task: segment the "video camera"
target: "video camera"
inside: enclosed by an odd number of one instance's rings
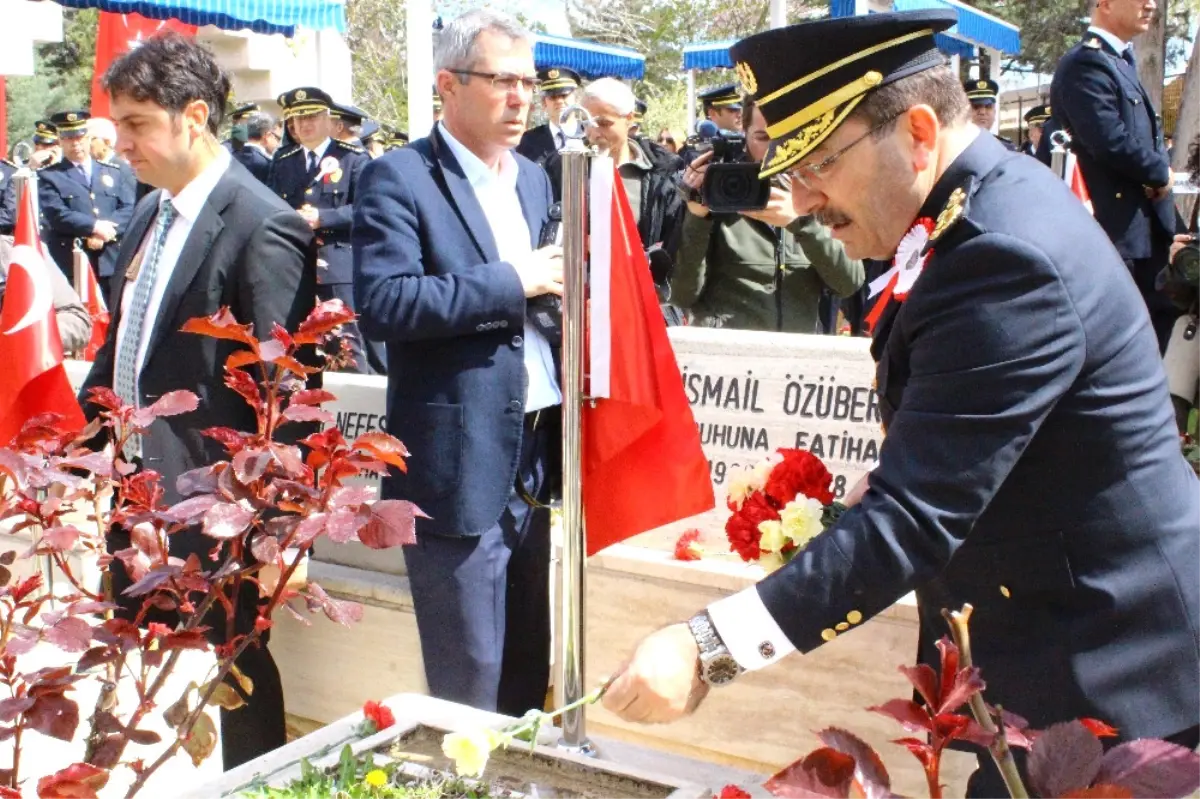
[[[699,141],[696,148],[700,152],[712,151],[713,155],[708,167],[700,191],[701,202],[714,213],[733,213],[764,208],[770,199],[771,181],[759,179],[760,164],[747,160],[744,135],[728,131],[721,131],[711,120],[706,120],[697,127]]]

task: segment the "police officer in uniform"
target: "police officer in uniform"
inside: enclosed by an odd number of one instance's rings
[[[88,130],[89,115],[85,110],[55,113],[51,118],[60,138],[64,156],[62,160],[40,170],[38,174],[39,206],[43,221],[45,242],[50,255],[72,284],[74,280],[73,251],[77,241],[86,254],[106,296],[117,258],[120,238],[130,221],[135,203],[136,183],[127,180],[118,166],[91,158]]]
[[[1027,127],[1027,137],[1019,150],[1027,155],[1036,157],[1043,134],[1045,125],[1051,116],[1051,106],[1045,105],[1038,105],[1028,111],[1024,116]]]
[[[33,153],[30,159],[31,168],[38,169],[58,161],[62,156],[57,128],[50,120],[38,120],[35,124],[35,130],[32,137],[33,145]]]
[[[635,107],[633,119],[633,123],[630,127],[629,136],[640,136],[644,135],[642,129],[644,117],[648,110],[648,106],[646,102],[640,99],[635,99]]]
[[[373,158],[379,158],[386,150],[389,137],[389,132],[376,121],[368,119],[363,122],[360,138],[367,153]]]
[[[362,127],[367,117],[366,112],[355,106],[348,104],[338,104],[334,103],[329,112],[334,124],[333,138],[363,147],[362,134]]]
[[[716,125],[718,130],[738,133],[742,133],[742,111],[741,96],[735,84],[726,84],[698,93],[706,119]],[[699,141],[698,137],[694,136],[689,138],[685,146],[678,154],[686,166],[701,152],[697,147]]]
[[[1102,2],[1095,5],[1089,27],[1082,40],[1064,55],[1057,65],[1051,87],[1051,105],[1054,120],[1070,134],[1081,174],[1090,194],[1096,219],[1108,234],[1133,275],[1154,321],[1161,348],[1165,348],[1178,311],[1155,286],[1156,277],[1167,262],[1167,253],[1175,233],[1176,215],[1173,199],[1173,175],[1163,141],[1161,127],[1150,98],[1139,81],[1131,40],[1149,27],[1150,19],[1139,4]]]
[[[998,83],[989,79],[977,79],[964,82],[963,87],[970,102],[973,120],[977,126],[986,131],[991,132],[996,120],[999,89]],[[993,134],[1006,148],[1012,151],[1016,151],[1016,146],[1010,139]]]
[[[391,150],[407,146],[410,140],[408,134],[402,131],[395,131],[387,138],[386,150]]]
[[[974,127],[958,78],[938,51],[934,37],[957,21],[952,8],[822,20],[757,34],[729,48],[740,78],[761,106],[771,138],[760,177],[790,173],[794,210],[830,224],[850,257],[892,258],[903,238],[928,231],[926,244],[896,270],[918,270],[902,301],[889,296],[873,329],[879,407],[886,434],[875,470],[844,498],[850,509],[764,580],[646,638],[607,689],[604,705],[629,722],[668,723],[695,708],[709,691],[798,650],[805,653],[847,634],[915,589],[921,622],[919,660],[937,666],[936,641],[949,632],[940,611],[971,605],[970,634],[974,663],[982,669],[985,701],[1026,717],[1035,730],[1080,717],[1100,718],[1118,729],[1118,739],[1163,738],[1193,749],[1200,740],[1200,534],[1200,481],[1183,459],[1153,329],[1125,267],[1100,228],[1059,177]],[[980,762],[967,795],[995,797],[1008,794],[988,752],[976,749]]]
[[[556,67],[537,71],[537,76],[541,83],[540,88],[542,103],[547,119],[546,123],[527,129],[516,148],[517,152],[541,166],[545,167],[547,161],[567,144],[565,135],[558,123],[563,109],[570,105],[581,82],[580,74],[563,67]],[[560,187],[552,180],[552,187],[556,201],[560,199]]]
[[[0,235],[12,235],[15,223],[15,213],[16,201],[15,192],[12,187],[12,178],[16,171],[16,164],[6,159],[0,157]]]
[[[318,295],[321,300],[340,298],[349,308],[354,308],[350,232],[355,191],[363,168],[371,159],[360,146],[332,138],[333,122],[329,114],[333,103],[328,94],[316,87],[299,87],[278,97],[285,119],[290,122],[297,141],[275,152],[269,179],[270,188],[297,211],[315,231],[319,243],[318,264]],[[366,374],[384,373],[386,368],[381,345],[363,340],[356,324],[350,324],[347,330],[355,361],[354,370]]]
[[[231,129],[230,137],[222,142],[223,146],[232,153],[238,152],[244,145],[248,138],[246,124],[251,115],[260,112],[259,104],[251,102],[236,106],[229,114]]]

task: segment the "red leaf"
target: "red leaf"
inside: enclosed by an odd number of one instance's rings
[[[1061,799],[1133,799],[1135,795],[1146,796],[1158,796],[1158,794],[1135,794],[1124,787],[1108,784],[1098,784],[1087,788],[1075,790],[1062,795]]]
[[[34,697],[25,696],[21,697],[11,697],[0,701],[0,722],[10,722],[17,718],[20,714],[32,707],[36,700]]]
[[[276,339],[272,339],[261,342],[258,348],[259,359],[269,363],[273,362],[282,357],[286,354],[286,347]]]
[[[224,464],[219,464],[190,470],[180,475],[176,481],[176,490],[182,496],[187,496],[204,493],[213,493],[218,489],[220,468]],[[221,428],[211,428],[200,433],[207,436],[209,432]]]
[[[227,427],[211,427],[204,430],[200,431],[203,436],[210,438],[222,444],[228,452],[233,453],[238,451],[245,446],[249,435],[245,434]]]
[[[293,394],[290,400],[290,405],[318,405],[325,402],[335,401],[338,397],[325,389],[304,389]]]
[[[230,371],[260,362],[260,356],[252,350],[240,349],[230,354],[226,360],[224,369]]]
[[[224,381],[226,386],[244,398],[253,409],[258,410],[262,408],[263,402],[258,385],[255,381],[247,372],[240,370],[226,371]]]
[[[378,491],[372,486],[360,486],[344,486],[334,490],[330,498],[329,507],[334,510],[345,507],[356,508],[360,505],[374,501]]]
[[[35,574],[12,587],[11,597],[14,602],[20,603],[41,586],[42,578],[40,574]]]
[[[257,341],[251,333],[251,326],[239,324],[227,306],[222,308],[215,313],[207,317],[197,317],[189,320],[182,326],[181,331],[217,338],[236,341],[252,347],[256,345]]]
[[[332,599],[317,583],[309,583],[308,592],[305,596],[310,612],[319,608],[330,620],[348,627],[353,623],[361,621],[363,610],[362,606],[357,603]]]
[[[946,708],[946,700],[953,692],[959,673],[959,649],[948,636],[944,636],[935,643],[940,653],[940,684],[937,702],[929,708],[934,713],[951,712],[956,708]]]
[[[161,639],[160,646],[161,650],[196,650],[205,651],[210,648],[206,635],[207,628],[198,628],[190,630],[171,631]]]
[[[293,478],[311,478],[311,474],[305,466],[299,448],[294,446],[270,443],[270,449],[276,460],[287,475]]]
[[[244,533],[254,518],[254,512],[232,503],[217,503],[204,514],[202,530],[205,535],[221,540],[228,540]]]
[[[849,797],[855,774],[855,759],[828,747],[822,747],[787,767],[769,779],[763,786],[773,795],[781,797],[836,797],[842,799]]]
[[[82,532],[74,526],[67,525],[52,528],[45,530],[41,538],[41,542],[57,552],[62,552],[72,549]]]
[[[929,664],[920,663],[914,666],[901,666],[897,668],[906,677],[931,710],[939,707],[940,686],[937,674]]]
[[[907,748],[921,763],[923,767],[927,768],[933,763],[933,747],[925,740],[909,737],[893,740],[892,743],[898,744]]]
[[[294,342],[299,345],[318,343],[323,336],[338,327],[351,321],[355,318],[355,313],[346,306],[341,300],[331,299],[318,304],[300,326],[294,338]]]
[[[363,434],[356,438],[352,445],[353,449],[363,450],[379,460],[406,472],[406,465],[404,458],[410,454],[400,440],[389,434],[378,431],[372,431]]]
[[[847,731],[837,728],[827,728],[817,735],[827,746],[853,758],[855,762],[854,779],[865,795],[866,799],[888,799],[892,796],[890,778],[887,769],[878,754],[869,744]]]
[[[194,411],[198,406],[198,396],[188,390],[176,390],[165,393],[151,405],[141,410],[141,412],[152,414],[153,418],[173,416]]]
[[[1160,740],[1142,739],[1117,745],[1103,756],[1095,782],[1115,784],[1130,791],[1133,796],[1174,798],[1190,796],[1200,789],[1200,754],[1180,746]]]
[[[87,401],[109,411],[115,411],[127,406],[123,402],[113,389],[103,386],[98,386],[90,388]]]
[[[1040,796],[1060,796],[1070,791],[1089,787],[1099,772],[1103,755],[1103,748],[1099,740],[1077,721],[1052,725],[1038,737],[1029,753],[1027,764],[1030,787]]]
[[[889,716],[900,723],[907,730],[911,732],[933,732],[932,720],[927,710],[911,700],[899,699],[892,699],[880,706],[870,707],[866,710]]]
[[[674,558],[683,561],[692,561],[701,559],[702,555],[702,550],[697,543],[700,533],[699,529],[693,528],[682,533],[676,542],[674,549]]]
[[[743,790],[736,785],[728,784],[721,789],[716,799],[752,799],[752,794]]]
[[[98,791],[104,788],[109,778],[109,772],[90,764],[76,763],[51,775],[43,777],[37,783],[38,799],[96,799]]]
[[[291,349],[295,346],[292,338],[286,329],[277,322],[272,325],[271,335],[273,339],[281,344],[287,349]]]
[[[980,675],[980,669],[976,667],[959,669],[948,689],[946,690],[947,682],[943,679],[943,692],[941,698],[941,704],[937,711],[939,713],[955,712],[965,704],[975,695],[985,688],[986,684]]]
[[[68,742],[72,740],[79,721],[79,710],[76,702],[60,694],[39,695],[33,706],[26,712],[25,717],[27,726],[40,732],[45,735]]]
[[[274,536],[267,534],[259,534],[254,537],[250,547],[251,552],[256,559],[261,563],[277,563],[281,552],[278,540]]]
[[[87,650],[91,641],[92,627],[84,620],[77,617],[68,617],[60,620],[44,631],[45,639],[66,652],[83,652]]]
[[[109,646],[98,646],[87,650],[81,657],[75,668],[77,673],[81,673],[105,664],[112,661],[116,658],[118,653],[116,649]]]
[[[430,518],[413,503],[400,500],[381,500],[370,506],[370,521],[358,533],[359,540],[366,546],[373,549],[383,549],[416,543],[415,518]]]
[[[166,515],[171,521],[182,524],[191,525],[198,523],[205,514],[215,505],[220,502],[220,498],[210,493],[198,496],[193,496],[178,503],[168,509]]]
[[[168,566],[157,566],[122,592],[123,595],[132,597],[143,596],[153,591],[171,579],[179,571],[178,567]]]
[[[1083,718],[1078,721],[1098,738],[1109,737],[1116,737],[1119,733],[1118,729],[1100,720],[1089,718]]]
[[[261,634],[270,629],[273,625],[272,620],[259,615],[255,621],[255,630]]]
[[[333,414],[316,406],[291,404],[282,414],[283,419],[293,422],[318,422],[324,425],[334,424],[335,418]]]
[[[244,484],[248,484],[262,477],[273,460],[273,455],[268,451],[248,448],[240,451],[234,456],[232,462],[234,473],[238,480]]]

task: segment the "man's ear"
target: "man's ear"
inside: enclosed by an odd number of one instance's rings
[[[931,165],[941,129],[941,125],[933,108],[927,105],[921,104],[912,107],[900,117],[902,129],[907,133],[914,169],[922,172]]]

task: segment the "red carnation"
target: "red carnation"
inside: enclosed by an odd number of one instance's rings
[[[693,528],[686,531],[680,536],[675,545],[674,552],[675,559],[683,561],[690,561],[699,560],[703,554],[703,550],[697,543],[700,536],[700,532],[698,528]]]
[[[763,491],[781,507],[801,495],[815,499],[823,505],[830,505],[835,500],[831,488],[833,477],[821,460],[807,451],[796,449],[779,449],[784,459],[771,470]]]
[[[737,553],[744,561],[752,563],[757,562],[761,555],[759,544],[762,535],[757,526],[763,521],[780,519],[778,511],[772,507],[762,492],[756,492],[745,499],[740,511],[733,513],[727,521],[725,529],[733,552]]]
[[[735,785],[727,784],[722,789],[718,795],[718,799],[752,799],[752,795]]]
[[[375,701],[367,701],[363,707],[363,714],[366,719],[374,724],[376,732],[389,728],[396,722],[393,713],[387,706]]]

